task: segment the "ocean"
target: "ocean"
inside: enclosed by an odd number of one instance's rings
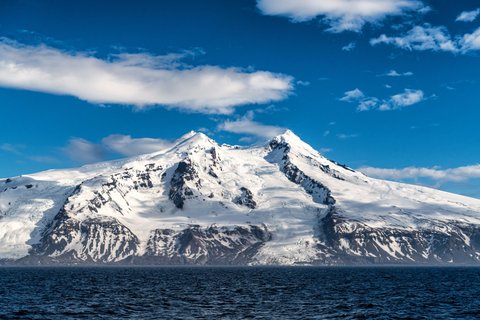
[[[330,319],[480,319],[480,268],[392,267],[368,268],[324,267],[6,267],[0,269],[0,319]]]

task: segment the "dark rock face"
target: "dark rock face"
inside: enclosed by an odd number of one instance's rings
[[[317,262],[321,264],[329,263],[338,264],[447,264],[455,263],[462,264],[475,264],[480,262],[480,227],[460,223],[438,224],[437,228],[432,228],[421,230],[410,230],[390,228],[372,228],[359,222],[349,222],[342,219],[333,209],[321,222],[322,242],[318,250],[329,254]]]
[[[100,262],[107,263],[121,260],[136,253],[138,249],[139,241],[137,237],[127,228],[114,218],[101,216],[102,217],[93,217],[80,221],[71,216],[62,209],[54,220],[54,222],[43,236],[40,244],[33,247],[32,252],[33,256],[49,256],[57,261]]]
[[[106,219],[103,217],[99,218],[90,218],[82,222],[81,229],[82,240],[81,242],[84,248],[82,255],[86,257],[89,260],[107,262],[112,261],[121,260],[136,253],[138,249],[139,241],[137,237],[126,227],[113,218]]]
[[[169,264],[206,264],[229,265],[243,265],[249,263],[264,243],[271,239],[271,235],[268,231],[265,226],[251,226],[245,227],[237,226],[229,228],[212,226],[207,228],[202,228],[199,226],[192,226],[179,232],[166,229],[160,229],[154,230],[148,242],[146,255],[143,258],[147,261],[168,261]],[[136,257],[137,261],[143,257]]]
[[[319,164],[312,161],[315,167],[317,167],[322,171],[335,178],[339,180],[344,180],[346,179],[342,178],[338,171],[337,171],[333,169],[328,165]]]
[[[209,150],[207,150],[206,155],[209,156],[210,160],[210,164],[208,168],[207,173],[211,176],[216,179],[219,179],[219,177],[215,170],[222,170],[222,168],[220,164],[221,160],[215,147],[214,147]]]
[[[335,203],[335,199],[331,195],[331,191],[326,187],[322,184],[316,181],[303,173],[298,167],[291,163],[287,161],[282,170],[285,174],[289,180],[301,186],[308,194],[312,195],[313,200],[318,203],[321,203],[327,205],[332,205]]]
[[[49,227],[44,233],[42,238],[40,244],[34,246],[32,250],[34,254],[41,255],[52,255],[56,252],[60,252],[67,247],[68,244],[73,242],[76,235],[80,227],[80,222],[69,218],[67,213],[64,208],[62,208]]]
[[[192,163],[189,159],[180,162],[177,167],[171,179],[170,184],[169,199],[173,201],[173,202],[177,208],[182,209],[184,205],[185,200],[189,197],[194,196],[193,190],[187,186],[187,181],[193,181],[198,179],[198,175]],[[198,181],[197,180],[197,185],[200,186]]]
[[[82,185],[77,186],[73,191],[51,223],[43,233],[40,243],[33,246],[31,252],[32,258],[49,257],[50,261],[104,263],[117,261],[134,254],[138,250],[139,240],[130,230],[113,217],[95,215],[102,206],[112,200],[108,193],[117,187],[116,180],[111,180],[101,185],[104,193],[94,192],[94,197],[87,201],[87,205],[77,211],[71,211],[74,206],[74,198],[82,192]],[[86,219],[80,219],[76,216],[87,210],[89,215]]]
[[[353,169],[349,167],[344,164],[339,163],[333,160],[330,159],[328,160],[335,164],[341,167],[346,170],[351,172],[355,172],[355,170],[353,170]]]
[[[253,193],[248,189],[244,187],[240,187],[241,195],[237,197],[233,200],[234,203],[245,206],[251,209],[255,209],[257,205],[253,198]]]
[[[295,165],[292,163],[288,154],[290,150],[290,146],[285,143],[281,143],[277,141],[272,141],[269,146],[272,152],[280,152],[283,156],[280,164],[279,162],[280,169],[286,176],[291,181],[299,185],[309,194],[310,194],[315,202],[327,205],[331,205],[335,204],[335,199],[332,197],[331,192],[328,188],[319,182],[308,176]],[[321,166],[321,170],[330,170],[325,166]]]

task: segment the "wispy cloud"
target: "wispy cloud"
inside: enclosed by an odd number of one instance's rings
[[[437,167],[430,168],[420,167],[410,167],[398,169],[389,169],[370,167],[364,167],[358,169],[360,171],[369,176],[382,179],[401,180],[425,178],[442,182],[459,182],[477,178],[480,178],[480,165],[472,165],[470,166],[465,166],[447,169],[441,169]]]
[[[62,150],[65,155],[75,162],[82,163],[91,163],[101,161],[105,159],[106,155],[104,147],[102,145],[93,143],[87,140],[80,138],[71,138],[66,146]]]
[[[351,51],[355,49],[356,45],[356,43],[354,42],[350,42],[350,43],[342,47],[342,51],[350,52]]]
[[[480,13],[480,8],[477,9],[472,11],[465,11],[460,14],[456,19],[456,21],[467,22],[472,22],[475,20],[476,20]]]
[[[133,138],[129,135],[113,134],[101,139],[100,143],[96,143],[80,138],[71,138],[66,146],[60,149],[64,154],[72,160],[79,163],[91,163],[105,160],[108,154],[111,153],[122,156],[133,156],[160,151],[172,146],[174,142],[169,140],[150,138]]]
[[[298,80],[296,83],[297,85],[302,86],[309,86],[312,84],[308,81],[306,81]]]
[[[31,155],[28,151],[28,149],[26,145],[15,145],[7,143],[3,143],[5,144],[0,144],[0,151],[1,151],[12,154],[21,158],[32,161],[40,163],[57,163],[59,162],[57,158],[51,156],[45,155]]]
[[[374,97],[366,96],[359,88],[345,92],[344,95],[340,100],[341,101],[352,103],[357,103],[357,111],[368,111],[372,110],[387,111],[396,110],[413,105],[425,100],[424,94],[422,90],[405,89],[404,92],[390,96],[390,99],[381,99]]]
[[[340,133],[342,134],[337,134],[337,138],[341,139],[342,140],[350,139],[359,137],[359,135],[357,134],[350,134]]]
[[[28,159],[33,161],[35,162],[49,164],[56,164],[60,162],[59,159],[56,158],[51,156],[44,156],[41,155],[37,156],[29,156]]]
[[[7,143],[2,143],[4,144],[0,144],[0,149],[1,151],[17,155],[23,154],[22,153],[21,149],[25,148],[23,147],[25,146],[20,146],[14,145]]]
[[[151,153],[165,149],[172,146],[172,141],[162,139],[148,138],[133,138],[128,135],[122,135],[116,134],[114,135],[110,135],[102,139],[102,144],[108,149],[112,151],[121,155],[128,156],[133,156],[143,154]]]
[[[371,45],[385,44],[392,45],[405,50],[414,51],[438,51],[449,52],[459,54],[463,54],[474,51],[480,50],[480,28],[476,29],[473,33],[468,33],[461,36],[452,37],[446,27],[440,26],[435,27],[425,23],[423,26],[416,26],[400,36],[388,36],[383,34],[377,38],[370,40]]]
[[[311,20],[320,17],[331,27],[327,30],[333,32],[354,31],[359,32],[366,23],[377,23],[389,16],[396,16],[403,15],[414,10],[421,11],[425,7],[421,1],[413,0],[330,0],[321,0],[317,1],[307,0],[257,0],[257,6],[264,15],[283,16],[288,18],[294,22],[299,22]]]
[[[243,117],[239,119],[231,121],[232,120],[228,120],[218,125],[218,130],[240,134],[246,134],[255,136],[263,138],[271,138],[284,132],[285,132],[286,128],[271,125],[267,125],[257,122],[253,120],[254,115],[252,111]]]
[[[230,114],[236,106],[247,104],[258,104],[285,99],[293,89],[293,79],[289,76],[263,71],[251,72],[236,68],[224,68],[216,66],[204,66],[190,67],[177,63],[178,56],[155,56],[147,54],[120,54],[107,59],[100,59],[90,54],[66,52],[46,46],[27,46],[3,39],[0,43],[0,86],[64,95],[70,95],[92,103],[132,105],[140,109],[147,106],[160,105],[192,112]]]

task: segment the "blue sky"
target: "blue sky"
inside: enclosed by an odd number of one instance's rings
[[[480,198],[480,134],[478,127],[480,116],[480,5],[479,1],[356,0],[293,0],[117,1],[5,0],[0,3],[0,97],[1,101],[0,176],[6,177],[53,168],[60,168],[154,151],[191,130],[201,130],[220,142],[243,144],[258,143],[288,128],[328,157],[377,177],[421,184]]]

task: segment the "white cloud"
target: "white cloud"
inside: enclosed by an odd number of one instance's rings
[[[480,50],[480,28],[476,29],[473,33],[467,34],[460,36],[452,37],[446,28],[442,26],[437,27],[431,26],[429,23],[422,26],[416,26],[401,36],[395,36],[391,37],[383,34],[377,38],[370,40],[371,45],[385,44],[392,45],[405,50],[414,51],[440,51],[464,54],[473,51]]]
[[[384,105],[378,98],[374,97],[367,97],[364,99],[360,100],[357,109],[359,111],[367,111],[371,110],[378,109],[382,111],[386,111],[387,110],[384,106]]]
[[[0,86],[64,95],[70,95],[92,103],[133,105],[139,108],[155,105],[160,105],[194,112],[228,114],[238,105],[265,103],[285,99],[293,89],[292,78],[285,75],[262,71],[250,72],[235,68],[224,68],[216,66],[208,66],[188,67],[175,62],[178,57],[174,55],[156,56],[145,54],[122,54],[114,56],[108,60],[100,59],[88,54],[67,52],[44,46],[24,46],[4,39],[0,44]]]
[[[412,72],[407,72],[399,73],[398,71],[394,70],[390,70],[389,72],[385,74],[385,76],[392,77],[401,77],[412,76],[415,74]]]
[[[99,144],[94,144],[87,140],[79,138],[72,138],[66,147],[62,148],[63,153],[69,157],[72,160],[79,163],[91,163],[100,161],[105,159],[105,151],[103,146]]]
[[[357,88],[350,91],[345,92],[343,97],[339,99],[342,101],[349,102],[357,101],[360,100],[365,97],[364,93],[360,90]]]
[[[116,134],[114,135],[110,135],[102,139],[102,144],[107,148],[112,151],[125,156],[133,156],[142,154],[146,154],[156,152],[167,148],[172,146],[172,142],[167,140],[150,138],[139,138],[135,139],[128,135],[120,135]]]
[[[240,134],[245,134],[252,135],[263,138],[271,138],[285,132],[286,128],[275,126],[262,124],[253,120],[253,113],[249,112],[246,116],[237,120],[232,121],[228,120],[218,125],[218,130]]]
[[[388,169],[369,167],[364,167],[358,169],[360,171],[369,176],[382,179],[401,180],[425,178],[442,182],[460,182],[476,178],[480,178],[480,165],[472,165],[470,166],[466,166],[447,169],[440,169],[436,167],[430,168],[414,167],[410,167],[399,169]]]
[[[388,99],[381,99],[374,97],[366,96],[362,91],[357,88],[353,90],[345,92],[344,96],[340,100],[345,102],[354,103],[358,103],[357,110],[360,111],[368,111],[372,110],[387,111],[396,110],[413,105],[425,100],[424,94],[422,90],[418,90],[406,89],[401,93],[393,95]]]
[[[324,18],[324,21],[330,25],[329,31],[333,32],[352,31],[359,32],[366,23],[376,23],[384,19],[388,16],[396,16],[403,15],[410,11],[417,10],[424,12],[421,8],[425,8],[421,1],[413,0],[257,0],[257,6],[264,15],[283,16],[288,18],[295,22],[299,22],[311,20],[320,17]]]
[[[470,34],[466,34],[459,40],[461,51],[465,53],[466,52],[480,50],[480,28],[479,28],[474,31],[474,32]]]
[[[406,90],[402,93],[398,94],[392,96],[390,100],[390,105],[394,108],[392,109],[400,108],[413,105],[418,103],[424,100],[424,95],[423,91],[419,90],[404,89]]]
[[[456,19],[456,21],[467,22],[472,22],[475,20],[476,20],[480,13],[480,8],[477,9],[472,11],[465,11],[460,14]]]

